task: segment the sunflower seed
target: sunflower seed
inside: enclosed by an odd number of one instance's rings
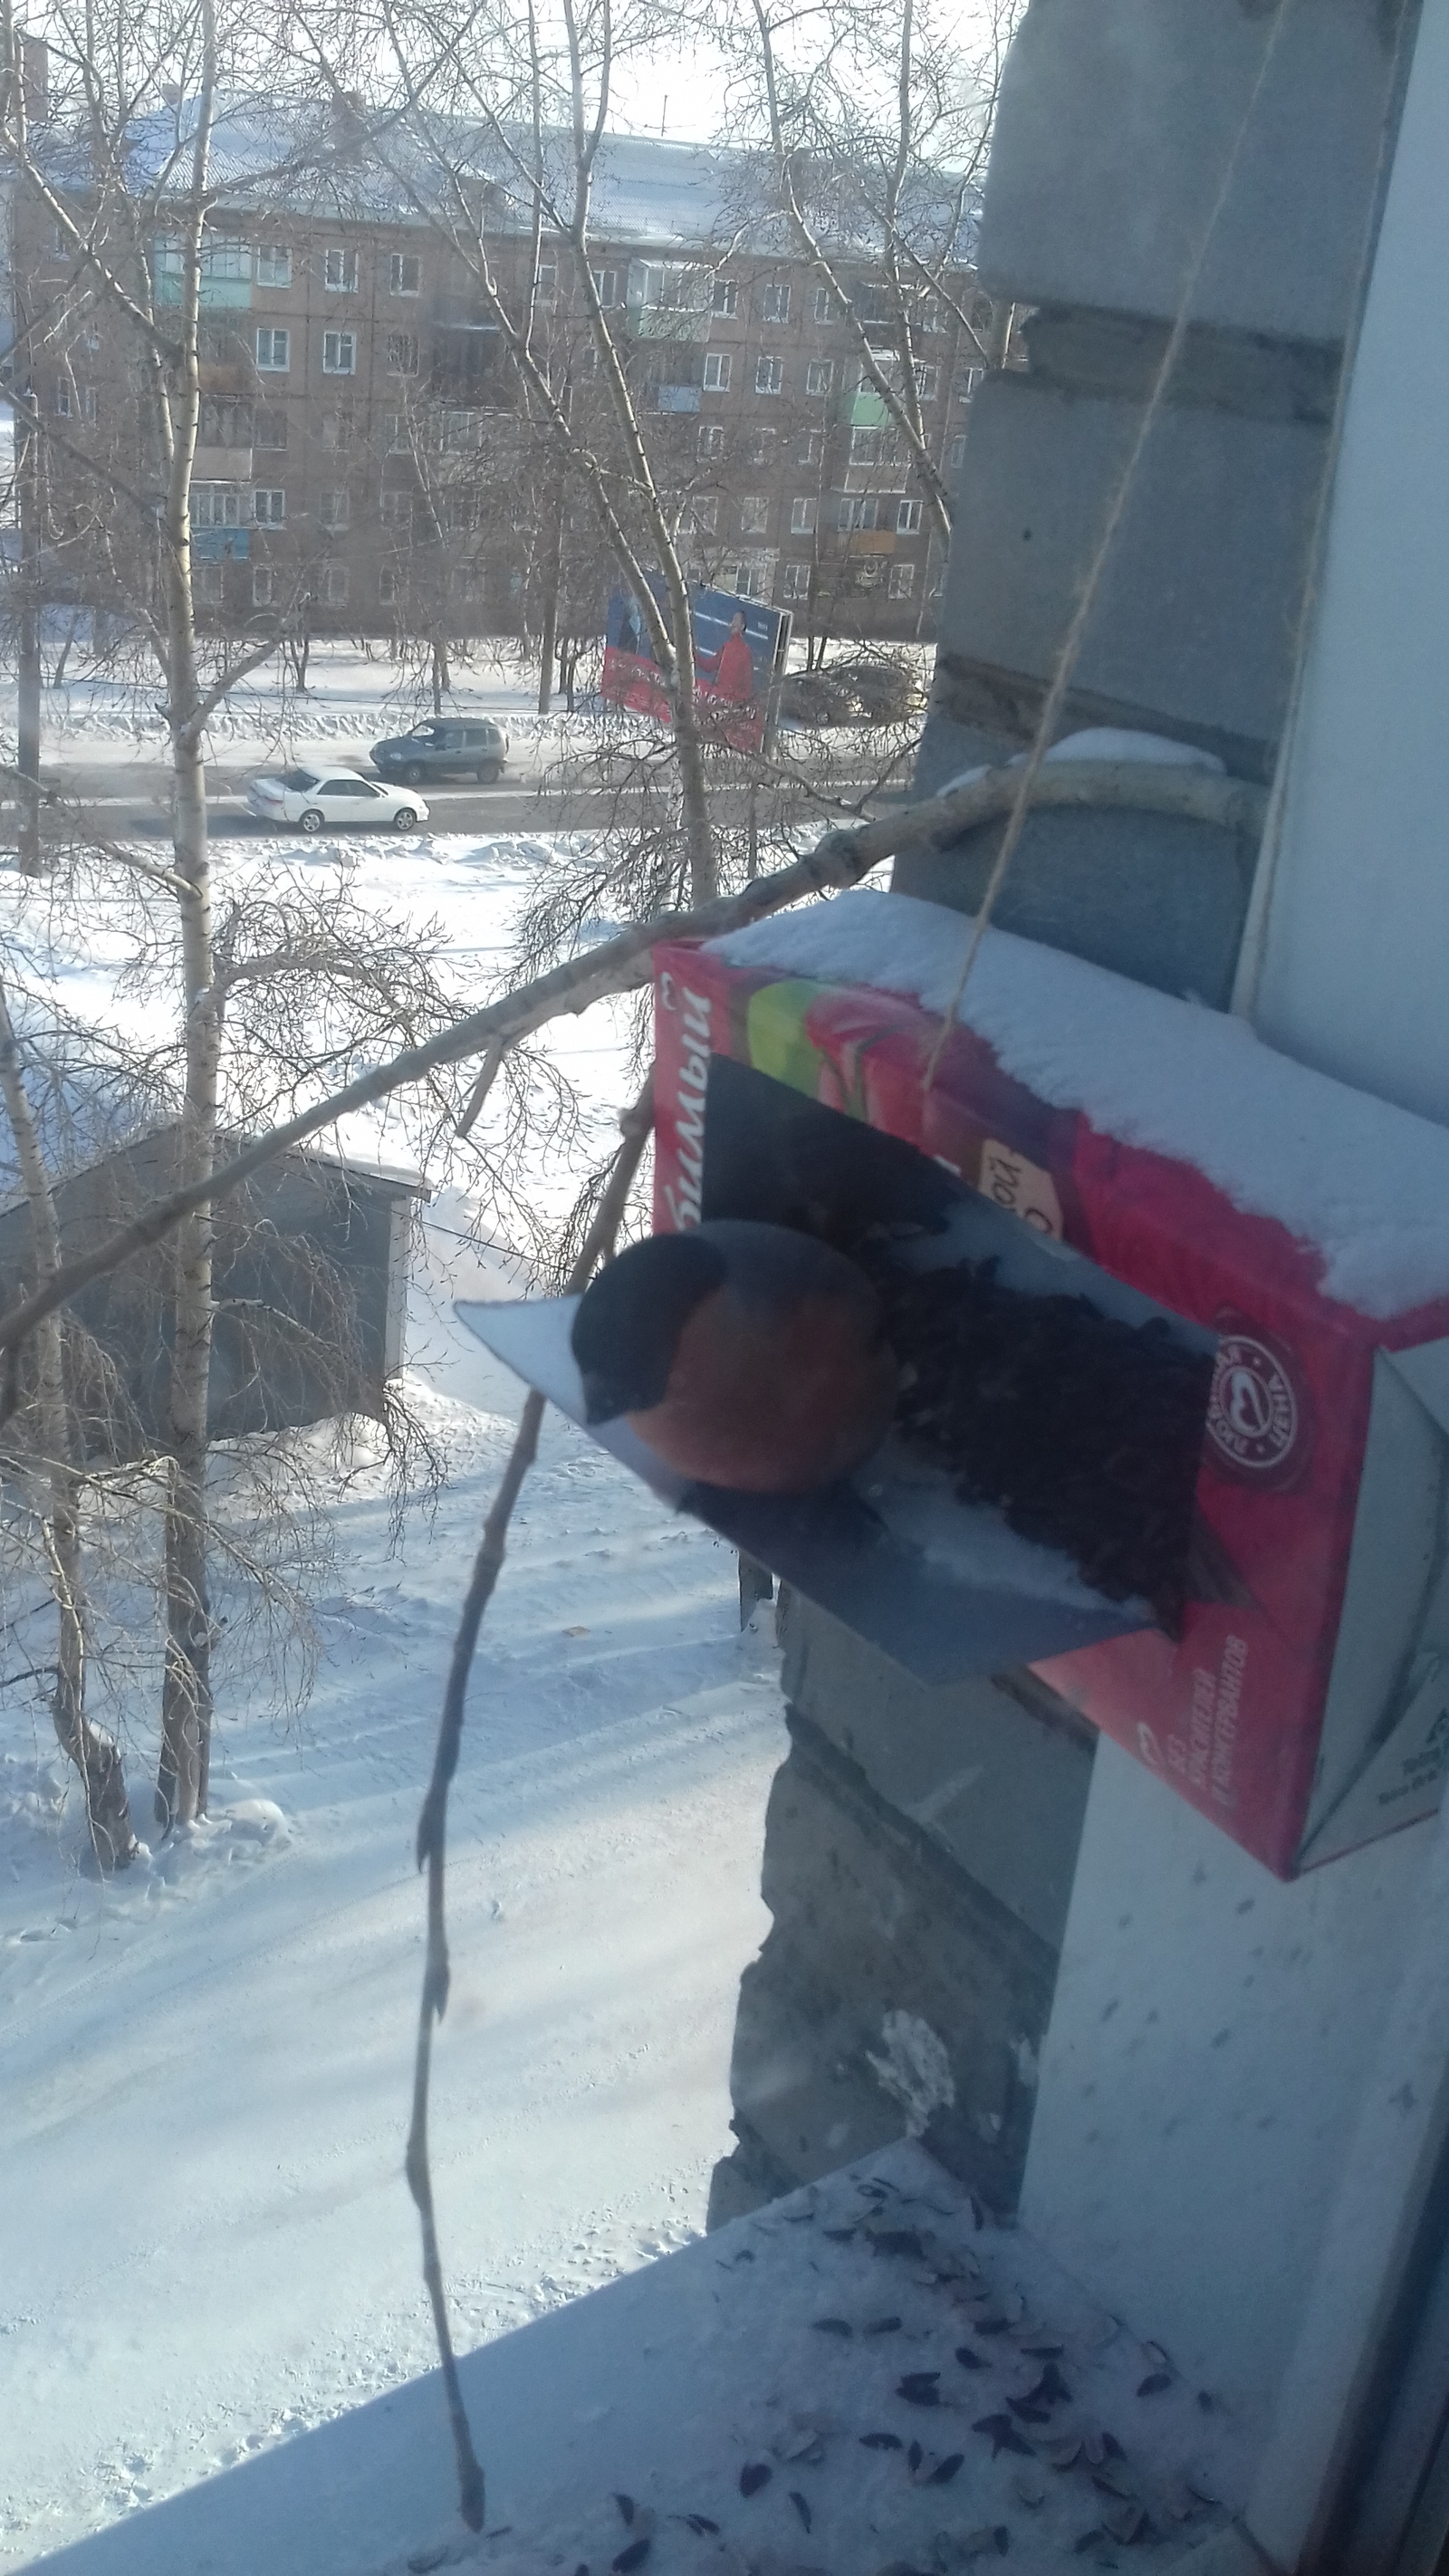
[[[1148,2515],[1140,2502],[1133,2502],[1103,2515],[1103,2527],[1112,2539],[1125,2546],[1131,2545],[1145,2536],[1148,2528]]]
[[[708,2534],[717,2535],[720,2528],[719,2524],[703,2514],[695,2513],[687,2513],[672,2518],[682,2521],[699,2537]]]
[[[864,2336],[880,2336],[901,2330],[902,2320],[899,2316],[892,2315],[876,2319],[866,2324],[861,2331]]]
[[[990,2368],[986,2358],[978,2354],[967,2344],[956,2348],[955,2359],[966,2369],[975,2371]]]
[[[1009,2450],[1027,2457],[1032,2457],[1030,2446],[1006,2414],[993,2414],[977,2421],[973,2426],[974,2430],[989,2435],[992,2441],[992,2455],[994,2459],[1003,2450]]]
[[[1039,2442],[1038,2447],[1039,2455],[1057,2470],[1066,2470],[1076,2464],[1083,2452],[1083,2442],[1080,2434],[1070,2434]]]
[[[633,2496],[615,2490],[613,2497],[626,2526],[632,2526],[635,2517],[636,2505]]]
[[[644,2535],[628,2544],[611,2562],[612,2576],[634,2576],[634,2571],[644,2563],[652,2545],[650,2535]]]
[[[1172,2385],[1170,2372],[1159,2370],[1151,2373],[1140,2382],[1136,2392],[1139,2397],[1147,2397],[1166,2392]]]
[[[799,2490],[790,2490],[788,2499],[796,2512],[806,2532],[810,2532],[812,2525],[812,2515],[810,2506],[804,2495]]]
[[[449,2544],[445,2541],[423,2547],[409,2555],[406,2563],[413,2576],[430,2576],[430,2572],[442,2566],[447,2557]]]
[[[872,2432],[858,2438],[862,2446],[880,2450],[901,2450],[904,2445],[901,2437],[891,2432]]]
[[[769,2483],[773,2473],[768,2464],[761,2462],[747,2463],[741,2470],[739,2481],[740,2492],[748,2498],[760,2491]]]
[[[941,2374],[934,2372],[908,2373],[898,2384],[897,2393],[908,2402],[923,2406],[937,2406],[940,2401],[938,2382]]]
[[[842,2338],[849,2338],[853,2336],[854,2330],[851,2324],[842,2318],[833,2316],[812,2320],[812,2330]]]
[[[1031,2510],[1037,2509],[1046,2501],[1047,2489],[1045,2482],[1034,2472],[1022,2472],[1013,2480],[1013,2491],[1020,2502]]]

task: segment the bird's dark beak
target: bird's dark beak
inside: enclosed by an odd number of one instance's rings
[[[585,1403],[585,1421],[588,1427],[596,1427],[614,1420],[630,1409],[628,1401],[620,1388],[608,1377],[599,1371],[583,1371],[582,1381]]]

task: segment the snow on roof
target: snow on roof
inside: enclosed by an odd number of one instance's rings
[[[1449,1130],[1276,1053],[1241,1020],[1164,995],[1051,947],[992,928],[982,942],[958,1016],[992,1047],[1005,1070],[1052,1106],[1079,1111],[1106,1135],[1195,1166],[1241,1211],[1276,1220],[1322,1256],[1324,1292],[1379,1320],[1449,1293]],[[949,1006],[974,924],[971,918],[906,895],[858,889],[759,922],[710,945],[729,965],[876,987],[942,1013]]]
[[[508,132],[461,119],[273,101],[244,94],[220,102],[209,141],[211,188],[234,202],[334,214],[341,220],[422,221],[416,199],[452,206],[439,177],[448,165],[490,181],[489,222],[493,230],[528,229],[531,194],[524,179],[532,138],[518,129],[519,165],[512,163]],[[770,209],[771,179],[761,155],[737,148],[606,133],[595,162],[590,237],[658,249],[749,244],[758,254],[790,253],[782,217]],[[137,116],[129,132],[125,182],[134,193],[186,185],[197,103],[187,99]],[[54,183],[84,193],[87,167],[83,144],[53,129],[44,142]],[[922,179],[916,191],[923,225],[936,241],[954,198],[949,184]],[[567,205],[572,170],[566,136],[544,140],[553,184]],[[873,254],[880,245],[854,224],[850,246]]]

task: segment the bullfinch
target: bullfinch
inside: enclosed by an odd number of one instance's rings
[[[897,1400],[897,1370],[878,1293],[853,1262],[807,1235],[766,1223],[718,1218],[677,1234],[655,1235],[627,1248],[597,1276],[581,1300],[570,1335],[591,1426],[622,1418],[664,1463],[690,1480],[742,1492],[796,1495],[834,1483],[865,1461],[884,1438]]]

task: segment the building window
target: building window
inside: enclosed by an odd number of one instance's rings
[[[834,367],[831,361],[815,361],[807,365],[806,387],[807,395],[813,397],[828,396],[832,390],[834,378]]]
[[[74,416],[75,400],[75,390],[70,380],[63,377],[56,380],[54,390],[54,411],[60,418],[70,418]]]
[[[829,289],[819,287],[815,292],[813,302],[813,317],[816,325],[827,325],[834,320],[834,299]]]
[[[384,488],[380,496],[380,509],[381,525],[388,527],[407,527],[411,525],[414,495],[408,490]]]
[[[415,376],[418,371],[419,345],[417,335],[404,333],[388,333],[387,339],[386,371],[401,376]]]
[[[763,535],[767,532],[769,503],[767,495],[746,495],[741,504],[741,534],[746,535]]]
[[[284,488],[255,488],[252,497],[252,513],[254,525],[262,526],[281,526],[285,524],[286,512],[286,498]]]
[[[206,562],[194,565],[192,579],[193,597],[198,605],[216,606],[224,602],[224,568],[222,564]]]
[[[348,567],[338,564],[328,564],[323,568],[321,594],[324,604],[335,607],[345,604],[348,598],[349,582]]]
[[[200,272],[204,278],[236,282],[249,281],[251,276],[251,253],[249,244],[237,238],[221,236],[207,236],[201,245]]]
[[[284,411],[257,406],[253,414],[252,447],[271,451],[285,451],[287,444],[287,417]]]
[[[985,373],[985,369],[979,365],[959,370],[953,381],[953,395],[958,401],[967,402],[971,400]]]
[[[807,466],[820,463],[823,453],[823,437],[821,432],[807,432],[798,443],[793,460],[798,464]]]
[[[49,248],[52,255],[64,257],[68,254],[71,246],[69,238],[63,226],[57,223],[51,226]]]
[[[687,534],[711,535],[717,530],[718,498],[714,495],[699,495],[686,504],[682,516],[682,531]]]
[[[934,364],[917,361],[912,365],[918,399],[923,402],[934,400],[938,392],[939,368]]]
[[[240,527],[243,521],[243,489],[239,484],[202,482],[192,484],[189,499],[189,522],[192,530]]]
[[[698,432],[697,443],[697,453],[702,458],[718,458],[723,455],[725,446],[725,430],[719,423],[701,426]]]
[[[478,414],[470,410],[449,410],[443,415],[442,444],[444,452],[458,454],[477,452],[481,443],[481,421]]]
[[[857,496],[842,495],[838,504],[837,523],[841,532],[861,531],[866,532],[876,531],[879,524],[879,502],[874,495]]]
[[[916,316],[916,327],[925,334],[938,334],[944,328],[940,300],[934,296],[927,296],[921,303]]]
[[[323,491],[319,496],[318,517],[321,528],[329,534],[344,531],[349,525],[349,496],[346,489]]]
[[[764,324],[784,324],[789,320],[791,290],[788,283],[772,282],[764,287],[762,299],[761,318]]]
[[[784,380],[783,361],[778,357],[761,355],[757,358],[755,376],[755,390],[757,394],[776,396],[782,392]]]
[[[410,453],[412,449],[408,415],[402,414],[388,414],[383,416],[383,452],[389,454]]]
[[[948,454],[948,468],[953,472],[959,471],[964,463],[966,451],[966,435],[961,433],[951,439]]]
[[[917,499],[902,499],[898,504],[896,526],[898,535],[914,535],[919,533],[922,522],[922,501]]]
[[[734,318],[737,310],[737,283],[732,280],[716,278],[713,287],[712,311],[715,318]]]
[[[98,392],[95,386],[85,386],[80,389],[80,416],[89,425],[96,426],[99,416]]]
[[[235,334],[225,326],[202,321],[198,325],[198,358],[201,365],[233,365],[236,361],[239,345]]]
[[[350,449],[353,443],[355,422],[352,410],[326,411],[322,416],[322,443],[325,448],[344,451]]]
[[[288,329],[264,326],[257,329],[255,339],[257,369],[266,372],[288,372],[290,336]]]
[[[884,285],[858,280],[852,296],[852,313],[857,321],[867,323],[882,323],[892,318],[888,292]]]
[[[750,433],[747,444],[747,463],[756,466],[768,466],[772,461],[774,434],[771,429],[756,429]]]
[[[724,391],[729,388],[732,369],[731,355],[726,352],[711,351],[705,355],[703,370],[703,388],[710,391]]]
[[[256,280],[258,285],[274,289],[289,289],[292,283],[292,255],[290,243],[265,243],[258,246],[256,256]]]
[[[873,428],[855,428],[851,434],[849,457],[852,465],[876,465],[880,456],[880,430]]]
[[[542,304],[552,304],[557,292],[557,261],[551,258],[540,260],[537,275],[537,301]]]
[[[384,605],[394,605],[400,596],[398,572],[394,567],[382,567],[378,577],[378,594],[379,602]]]
[[[816,524],[816,499],[812,496],[797,496],[791,500],[789,525],[791,536],[812,535]]]
[[[355,248],[330,247],[323,251],[323,281],[325,289],[330,292],[354,292],[357,284],[357,253]]]
[[[323,373],[350,376],[356,372],[356,335],[349,331],[329,331],[323,333],[322,354]]]
[[[252,568],[252,596],[253,604],[260,607],[273,605],[276,596],[275,573],[272,567],[259,564]]]
[[[591,271],[592,284],[600,307],[606,311],[615,309],[620,304],[619,283],[619,272],[611,267]]]
[[[390,259],[390,293],[396,296],[417,296],[421,291],[421,259],[418,254],[404,253],[392,253]]]
[[[808,561],[792,560],[784,564],[783,596],[787,600],[807,599],[809,595],[811,567]]]
[[[899,562],[891,565],[888,580],[888,595],[895,599],[907,599],[914,596],[917,566],[910,562]]]

